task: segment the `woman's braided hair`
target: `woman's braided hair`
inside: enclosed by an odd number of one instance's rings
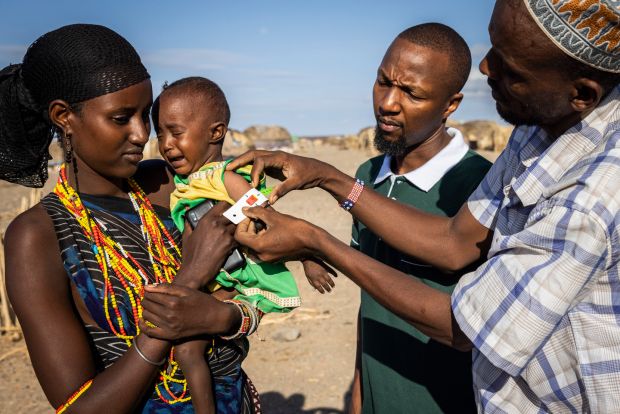
[[[0,71],[0,179],[31,187],[42,187],[47,178],[47,163],[50,158],[48,148],[56,130],[48,117],[48,104],[55,99],[61,99],[72,105],[80,103],[99,96],[118,91],[146,80],[150,77],[135,50],[128,41],[112,30],[103,26],[87,24],[75,24],[62,27],[43,35],[28,48],[22,64],[10,65]]]

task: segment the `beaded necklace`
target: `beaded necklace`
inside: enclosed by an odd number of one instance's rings
[[[92,250],[102,272],[104,284],[103,293],[103,308],[111,332],[117,337],[124,340],[130,348],[134,336],[128,333],[122,318],[110,276],[114,274],[120,282],[130,302],[137,336],[140,332],[138,322],[142,316],[142,307],[141,302],[144,295],[144,285],[150,283],[171,283],[181,263],[181,252],[174,240],[155,212],[144,192],[133,179],[127,179],[131,190],[128,195],[132,205],[140,219],[142,235],[146,243],[149,259],[153,270],[154,280],[138,261],[107,233],[106,226],[91,215],[82,202],[78,194],[68,183],[65,163],[60,168],[59,178],[54,190],[60,201],[78,222],[86,238],[90,241]],[[191,397],[187,396],[187,380],[174,377],[178,370],[178,364],[174,359],[174,353],[172,348],[166,365],[160,372],[160,379],[169,398],[165,397],[160,389],[160,383],[155,385],[155,391],[161,400],[171,404],[190,401]],[[176,396],[170,388],[169,382],[180,384],[182,388],[181,396]]]

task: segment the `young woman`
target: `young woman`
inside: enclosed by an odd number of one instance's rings
[[[193,412],[185,382],[173,355],[183,352],[183,343],[198,335],[213,335],[212,350],[207,356],[213,370],[217,412],[258,413],[255,391],[239,366],[247,351],[247,324],[240,321],[254,317],[251,309],[226,301],[234,295],[223,291],[218,299],[199,290],[215,276],[233,246],[232,229],[221,216],[222,208],[217,207],[199,223],[193,235],[185,241],[181,266],[180,237],[169,217],[168,204],[174,185],[164,162],[140,162],[150,133],[149,113],[152,101],[150,77],[132,46],[118,34],[102,26],[81,24],[66,26],[43,35],[29,47],[22,64],[0,70],[0,178],[29,186],[42,186],[47,177],[48,146],[54,134],[61,136],[66,158],[56,188],[38,204],[15,219],[5,234],[7,288],[15,311],[21,323],[34,369],[49,402],[60,412],[133,412],[182,413]],[[223,341],[219,335],[236,338]]]

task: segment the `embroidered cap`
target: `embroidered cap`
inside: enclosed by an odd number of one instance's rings
[[[550,39],[567,54],[580,61],[603,71],[616,73],[620,73],[620,0],[524,0],[528,10],[536,22]]]

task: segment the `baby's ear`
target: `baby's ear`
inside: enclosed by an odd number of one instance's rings
[[[214,143],[213,144],[222,142],[227,132],[227,125],[223,122],[216,122],[211,124],[209,128],[211,135],[210,143]]]

